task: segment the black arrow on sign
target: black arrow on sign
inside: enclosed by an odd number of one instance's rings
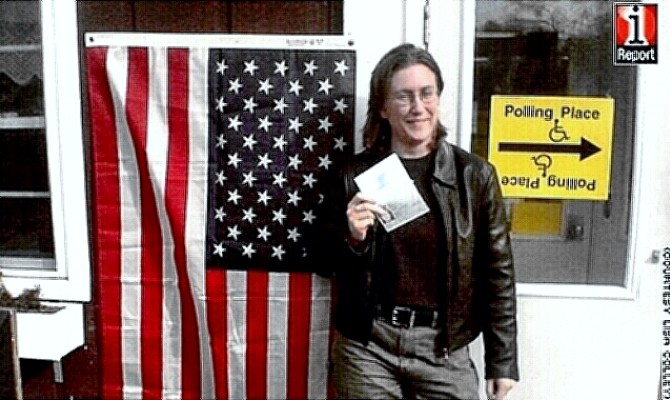
[[[560,153],[570,153],[579,154],[581,161],[601,151],[601,149],[586,139],[582,137],[580,144],[559,144],[537,143],[499,143],[499,151],[504,152],[527,152]]]

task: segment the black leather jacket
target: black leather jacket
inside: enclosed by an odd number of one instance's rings
[[[509,378],[518,380],[517,352],[516,303],[513,263],[504,207],[494,168],[484,160],[442,140],[438,145],[433,171],[431,186],[439,204],[449,257],[445,280],[442,284],[445,300],[441,336],[436,348],[452,351],[468,344],[483,331],[485,350],[486,378]],[[338,221],[336,245],[337,253],[328,261],[338,281],[337,305],[335,317],[336,328],[347,337],[365,343],[369,342],[376,298],[376,292],[372,283],[375,270],[381,267],[387,235],[383,228],[373,229],[367,236],[368,245],[364,251],[355,251],[346,242],[348,230],[345,217]],[[358,190],[352,178],[381,159],[364,154],[358,156],[343,172],[344,186],[330,199],[338,203],[333,215],[346,216],[343,208]]]

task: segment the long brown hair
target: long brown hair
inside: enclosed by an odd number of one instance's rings
[[[429,52],[412,44],[403,44],[392,49],[384,55],[373,70],[370,83],[370,89],[366,122],[363,128],[363,139],[366,150],[374,152],[383,153],[390,151],[391,143],[391,127],[387,119],[383,118],[381,114],[393,75],[398,71],[416,64],[423,64],[435,74],[438,92],[440,96],[444,88],[444,84],[440,69],[437,63]],[[436,141],[446,134],[446,129],[439,123],[436,134]]]

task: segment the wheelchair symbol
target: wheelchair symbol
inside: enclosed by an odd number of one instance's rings
[[[555,118],[554,122],[554,126],[550,129],[549,133],[549,137],[551,141],[556,143],[565,141],[566,140],[570,139],[567,134],[567,133],[563,128],[563,127],[559,125],[559,120]]]
[[[552,165],[552,160],[550,156],[544,153],[542,153],[537,156],[531,157],[531,159],[540,171],[542,171],[542,178],[546,177],[548,168]]]

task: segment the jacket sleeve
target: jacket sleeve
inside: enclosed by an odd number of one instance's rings
[[[318,273],[323,276],[329,277],[349,269],[353,269],[360,264],[361,260],[369,258],[370,248],[368,239],[362,251],[354,249],[350,246],[347,240],[349,234],[346,216],[346,206],[355,193],[356,189],[353,181],[352,172],[350,166],[345,166],[342,170],[329,176],[321,207],[320,235],[309,239],[318,254]]]
[[[483,306],[485,313],[483,324],[485,353],[485,371],[487,379],[500,378],[508,378],[519,381],[517,346],[516,299],[515,282],[513,260],[506,213],[495,169],[490,165],[489,173],[484,175],[484,188],[482,208],[484,217],[482,222],[486,226],[480,226],[479,234],[485,235],[478,243],[484,243],[487,248],[484,281],[485,302]]]

